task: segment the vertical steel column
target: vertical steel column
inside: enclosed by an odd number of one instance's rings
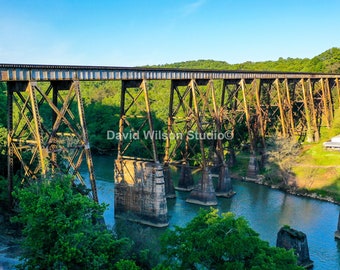
[[[309,102],[306,91],[305,86],[305,81],[303,77],[300,81],[302,86],[303,99],[305,114],[307,129],[307,142],[313,142],[314,140],[313,136],[313,132],[311,123],[311,119],[309,106]]]
[[[8,146],[7,153],[7,160],[8,188],[9,208],[10,210],[13,206],[13,197],[12,199],[13,184],[14,156],[12,143],[13,129],[13,91],[14,91],[11,87],[10,83],[7,83],[7,148]]]
[[[189,138],[189,133],[195,123],[193,117],[192,102],[192,94],[190,86],[190,80],[171,80],[170,99],[169,105],[168,128],[165,163],[175,157],[179,148],[181,152],[180,176],[178,180],[178,185],[174,188],[172,183],[169,182],[169,192],[172,193],[172,198],[175,194],[173,188],[182,191],[192,191],[194,184],[194,182],[189,162],[189,153],[190,149]],[[173,138],[174,142],[174,146],[171,151],[171,132],[174,131]],[[185,88],[184,92],[181,92],[179,88],[180,86]],[[178,99],[174,99],[176,95]],[[167,170],[166,165],[164,170]],[[179,138],[178,135],[182,135]]]
[[[278,77],[275,81],[276,88],[278,97],[278,103],[280,114],[280,118],[282,129],[282,133],[283,137],[287,138],[287,133],[285,121],[284,109],[283,108],[280,90],[280,83]]]
[[[221,122],[225,128],[230,128],[232,131],[232,133],[235,137],[235,128],[237,120],[236,119],[238,103],[238,98],[237,98],[239,87],[240,89],[239,81],[235,79],[230,80],[224,79],[223,82],[221,97],[221,101],[220,105],[222,117]],[[229,162],[228,160],[229,165],[234,165],[236,161],[235,151],[234,147],[236,146],[232,140],[228,142]],[[229,85],[233,86],[232,90],[229,89]],[[226,94],[228,94],[227,96],[226,98]]]
[[[218,156],[219,162],[218,167],[219,165],[219,178],[216,190],[216,196],[230,197],[234,195],[235,193],[233,190],[229,173],[228,165],[226,164],[224,156],[223,142],[219,135],[222,133],[222,121],[221,108],[217,107],[216,95],[215,90],[213,86],[213,82],[209,80],[209,86],[211,89],[212,94],[213,112],[213,116],[216,127],[217,134],[216,151]],[[223,83],[222,98],[221,103],[224,103],[225,84]]]
[[[79,115],[82,134],[82,138],[84,146],[84,150],[85,152],[87,165],[89,173],[90,181],[92,192],[93,200],[98,203],[98,198],[96,184],[93,165],[92,156],[90,151],[90,147],[89,143],[87,130],[85,116],[83,103],[80,91],[79,82],[80,81],[74,81],[73,85],[76,95],[78,107],[78,111]]]
[[[263,120],[263,116],[262,111],[260,98],[261,96],[261,81],[259,78],[258,83],[255,79],[256,88],[255,86],[256,105],[256,111],[260,126],[260,131],[262,147],[265,149],[266,145],[265,140],[265,132]]]
[[[204,143],[203,138],[204,138],[203,134],[204,132],[202,126],[201,118],[201,114],[198,103],[196,95],[196,89],[197,85],[195,80],[193,78],[189,84],[191,89],[194,111],[194,116],[197,127],[198,134],[199,138],[200,151],[202,156],[202,160],[201,164],[202,168],[202,176],[199,183],[191,192],[189,196],[186,201],[190,203],[198,204],[203,205],[216,205],[217,203],[216,195],[212,180],[211,174],[207,162],[207,158],[205,154]]]
[[[185,166],[189,166],[188,162],[189,148],[189,134],[188,134],[192,127],[191,123],[190,125],[190,121],[191,113],[192,113],[191,109],[193,105],[193,98],[192,87],[189,92],[189,98],[188,111],[186,115],[185,116],[185,130],[186,134],[185,139],[185,150],[183,158],[185,164],[183,165]],[[190,88],[192,86],[190,81],[188,88],[189,87]],[[182,102],[184,102],[183,100]]]
[[[295,130],[293,114],[293,108],[290,95],[289,83],[287,77],[284,81],[286,91],[286,95],[287,99],[286,101],[288,106],[288,115],[290,130],[290,134],[292,137],[295,133]]]
[[[143,90],[147,114],[148,119],[149,129],[151,132],[152,133],[154,131],[152,118],[150,108],[150,104],[149,99],[148,92],[145,79],[144,81],[143,79],[141,86]],[[152,141],[151,139],[153,158],[155,163],[156,163],[160,162],[158,160],[156,144],[154,136],[152,136]]]
[[[121,92],[120,107],[119,132],[119,140],[117,148],[118,152],[117,155],[118,153],[117,159],[121,162],[123,158],[122,154],[123,148],[123,135],[124,131],[125,115],[125,103],[126,87],[124,79],[122,82]]]
[[[309,104],[311,108],[310,109],[312,120],[313,133],[314,137],[314,142],[318,142],[319,140],[319,133],[317,125],[317,121],[316,110],[314,102],[313,88],[312,83],[310,77],[308,80],[308,84],[310,100]]]
[[[56,145],[57,141],[55,137],[55,133],[50,135],[54,137],[52,138],[51,139],[51,146],[50,146],[52,167],[52,171],[53,173],[55,169],[55,165],[57,164],[57,155],[55,151],[56,149]],[[57,109],[58,107],[58,88],[55,86],[54,85],[52,92],[52,102]],[[53,108],[51,108],[52,110],[52,129],[53,131],[53,126],[57,119],[57,114]]]
[[[254,156],[255,152],[254,137],[252,133],[250,121],[250,114],[248,105],[247,101],[246,92],[245,79],[241,79],[240,83],[241,85],[243,99],[244,107],[244,111],[246,119],[246,123],[248,130],[250,146],[250,151]]]
[[[168,225],[164,170],[163,166],[159,163],[158,158],[156,144],[156,136],[154,130],[147,84],[147,81],[143,79],[135,80],[122,80],[119,129],[118,157],[115,161],[114,175],[115,187],[114,191],[115,203],[115,216],[119,216],[153,226],[159,227],[163,227]],[[128,152],[134,144],[138,147],[142,146],[144,150]],[[143,139],[138,137],[141,130],[145,136]],[[132,136],[124,136],[128,130]],[[151,147],[148,145],[151,139]],[[135,114],[136,110],[140,115]],[[148,139],[148,143],[144,142]]]
[[[338,100],[338,108],[340,108],[340,91],[339,78],[338,77],[335,79],[337,92]]]
[[[195,117],[195,120],[197,125],[197,129],[199,136],[199,138],[203,138],[203,133],[202,126],[200,118],[200,112],[198,108],[198,103],[196,97],[196,84],[195,80],[191,80],[190,84],[192,97],[193,101]],[[207,162],[204,149],[204,143],[202,139],[199,140],[201,154],[202,156],[202,166],[203,168],[207,167]]]
[[[331,125],[332,125],[333,119],[334,118],[333,111],[333,107],[331,91],[329,80],[328,78],[325,79],[326,83],[326,89],[325,89],[327,93],[327,98],[329,106],[328,107],[329,111],[329,115],[330,119],[329,118],[330,124]]]
[[[169,106],[168,112],[167,129],[167,133],[165,149],[165,153],[164,162],[165,164],[169,164],[170,160],[170,148],[171,144],[170,139],[173,123],[173,107],[174,91],[174,87],[172,79],[171,81],[170,93]]]
[[[36,95],[36,82],[29,82],[28,89],[30,97],[32,111],[35,129],[35,136],[39,155],[39,159],[41,171],[41,173],[44,177],[46,174],[46,170],[47,170],[45,162],[45,158],[47,157],[48,153],[47,154],[47,149],[45,149],[43,142],[43,135],[42,131],[41,122]]]
[[[320,80],[322,93],[323,109],[324,114],[325,116],[326,124],[327,128],[330,128],[331,125],[330,120],[328,104],[327,100],[327,96],[328,96],[326,92],[327,90],[325,88],[324,80],[322,77]]]
[[[171,79],[170,94],[169,107],[168,112],[167,129],[167,133],[165,149],[164,163],[163,167],[164,173],[165,189],[165,193],[167,198],[174,198],[177,196],[176,195],[173,182],[171,177],[170,166],[170,154],[171,140],[170,142],[172,128],[174,120],[173,117],[173,109],[174,89],[174,85],[172,80]]]

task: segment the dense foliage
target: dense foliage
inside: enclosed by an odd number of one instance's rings
[[[43,179],[34,183],[27,187],[16,191],[15,196],[19,202],[19,215],[12,220],[23,224],[23,234],[25,237],[23,241],[22,268],[25,269],[113,269],[114,263],[127,257],[127,253],[130,247],[130,242],[127,238],[121,239],[116,239],[112,233],[106,229],[101,222],[103,212],[107,206],[96,203],[88,197],[82,195],[73,188],[71,188],[72,182],[70,177],[53,176],[49,179]]]
[[[92,83],[88,82],[84,82],[81,86],[83,97],[85,101],[85,109],[88,121],[89,133],[91,143],[95,150],[112,153],[117,150],[117,142],[113,140],[106,140],[106,131],[109,129],[118,132],[118,125],[120,101],[120,92],[121,86],[119,82],[98,82]],[[329,72],[340,73],[340,48],[332,48],[311,59],[289,58],[286,59],[280,58],[276,61],[252,62],[246,62],[238,64],[228,64],[227,62],[210,60],[204,60],[190,61],[156,66],[156,67],[167,68],[207,69],[234,70],[282,71],[307,72]],[[154,114],[154,122],[157,130],[166,131],[166,126],[168,113],[170,81],[149,81],[148,85],[149,89],[149,95],[151,102],[151,108]],[[158,142],[163,145],[158,145],[159,152],[162,153],[165,142]],[[215,88],[219,90],[220,82],[215,81]],[[136,149],[136,153],[141,153],[140,149]],[[137,109],[141,110],[142,106]],[[241,134],[245,134],[242,130]]]
[[[19,215],[13,220],[24,225],[23,233],[25,237],[23,244],[24,251],[22,268],[38,269],[138,269],[136,263],[146,269],[156,265],[159,258],[150,245],[144,232],[136,231],[130,235],[134,241],[123,238],[118,238],[104,227],[99,221],[106,206],[95,203],[89,198],[78,193],[72,187],[70,178],[57,175],[37,182],[25,188],[16,191],[15,196],[19,203]],[[183,228],[177,227],[164,235],[162,242],[163,262],[157,268],[184,269],[297,269],[294,253],[271,247],[259,238],[257,233],[252,230],[243,218],[236,218],[230,213],[220,215],[215,211],[203,211]],[[98,82],[82,82],[81,87],[91,147],[97,152],[115,154],[117,150],[117,140],[107,140],[107,130],[118,131],[121,83],[115,82],[100,81]],[[311,59],[287,58],[280,58],[276,61],[250,62],[231,64],[222,61],[204,60],[192,61],[163,65],[158,67],[201,69],[280,71],[325,72],[340,73],[340,48],[332,48]],[[165,132],[168,112],[170,81],[149,81],[148,84],[155,129]],[[7,194],[7,184],[1,175],[6,176],[7,133],[6,84],[0,82],[0,200],[2,206]],[[131,155],[144,153],[143,149],[133,144]],[[159,140],[157,145],[160,155],[164,149],[164,141]],[[42,116],[50,114],[50,108],[41,106]],[[281,163],[283,172],[290,172],[290,165]],[[125,227],[125,233],[120,233],[125,236],[129,236],[129,227]],[[240,126],[239,131],[243,137],[245,133]],[[234,142],[241,144],[237,136]],[[132,258],[136,261],[128,260]]]
[[[260,239],[257,233],[249,227],[247,221],[243,218],[237,218],[231,213],[224,213],[219,217],[217,210],[205,211],[202,210],[198,215],[183,228],[177,227],[173,230],[166,233],[162,239],[162,252],[166,259],[161,266],[171,269],[272,269],[281,270],[298,269],[304,269],[296,265],[298,264],[295,256],[292,251],[287,251],[283,249],[274,247],[270,247],[268,243]]]
[[[11,220],[22,224],[24,237],[21,269],[141,269],[152,269],[208,269],[301,269],[296,264],[296,258],[292,251],[272,247],[266,242],[261,240],[256,232],[251,229],[244,218],[237,218],[231,213],[225,213],[219,216],[217,210],[201,210],[199,214],[183,228],[179,227],[165,233],[161,240],[161,252],[163,256],[159,256],[157,239],[150,241],[151,231],[136,225],[123,223],[121,228],[116,227],[116,234],[109,231],[101,221],[105,205],[97,204],[87,197],[78,193],[72,184],[71,177],[54,176],[48,179],[43,179],[15,192],[15,196],[19,202],[19,214]],[[118,238],[117,234],[124,234],[134,239]]]
[[[178,68],[212,69],[229,70],[246,70],[269,71],[279,71],[286,72],[284,71],[301,72],[325,72],[340,73],[340,48],[332,48],[310,59],[306,58],[303,59],[299,58],[290,58],[285,59],[281,57],[276,61],[272,61],[254,62],[248,61],[243,63],[237,64],[230,64],[226,62],[221,61],[207,60],[189,61],[170,64],[162,65],[157,67]]]

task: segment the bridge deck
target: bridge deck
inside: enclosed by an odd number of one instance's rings
[[[269,79],[284,78],[292,79],[311,78],[315,79],[324,78],[340,78],[340,74],[308,73],[284,72],[243,71],[223,70],[205,70],[162,68],[125,67],[91,66],[76,66],[54,65],[38,65],[16,64],[0,64],[0,81],[26,81],[30,80],[39,81],[64,80],[82,80],[86,81],[97,80],[138,80],[142,79],[157,80],[174,80],[197,79],[252,79],[256,78],[263,79]]]

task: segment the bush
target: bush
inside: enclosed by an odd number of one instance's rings
[[[19,200],[19,213],[16,217],[12,218],[12,222],[18,222],[24,225],[23,233],[24,237],[21,269],[113,269],[113,265],[121,259],[125,258],[130,246],[130,242],[126,239],[116,239],[111,232],[106,229],[98,220],[103,219],[102,214],[106,207],[105,205],[96,203],[92,200],[76,191],[72,187],[72,178],[63,176],[54,176],[47,179],[43,179],[15,192],[13,196]]]
[[[237,218],[231,213],[225,213],[219,216],[217,210],[203,211],[183,228],[177,226],[173,231],[169,231],[162,237],[162,253],[166,259],[158,268],[163,270],[166,266],[170,269],[274,269],[278,270],[299,269],[303,269],[297,265],[297,260],[292,251],[287,251],[283,249],[274,247],[270,247],[268,243],[260,239],[257,233],[249,227],[247,221],[242,218]]]

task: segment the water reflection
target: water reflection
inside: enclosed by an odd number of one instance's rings
[[[267,241],[274,246],[276,242],[276,236],[281,226],[287,224],[296,229],[306,233],[310,250],[310,254],[311,258],[314,262],[314,269],[340,269],[340,241],[334,240],[334,232],[336,229],[340,207],[333,204],[316,200],[290,195],[277,190],[273,190],[256,184],[237,181],[233,181],[234,190],[238,193],[233,198],[229,199],[223,198],[219,198],[217,208],[222,212],[232,211],[238,216],[243,216],[248,220],[251,227],[260,234],[261,238]],[[108,225],[113,225],[115,221],[113,211],[114,204],[113,191],[113,158],[109,157],[94,157],[95,170],[97,179],[98,193],[100,201],[109,204],[109,208],[105,214],[105,219]],[[176,225],[183,226],[193,218],[202,206],[191,204],[185,202],[188,193],[177,191],[177,198],[168,200],[168,208],[170,227]]]

